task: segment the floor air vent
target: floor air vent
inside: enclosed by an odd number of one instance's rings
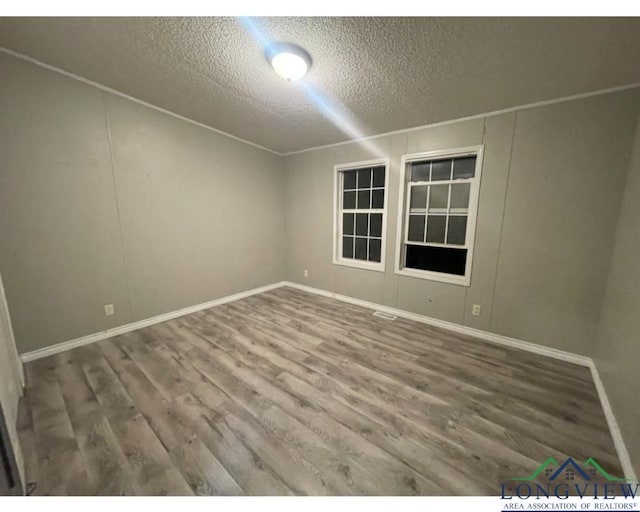
[[[384,319],[392,321],[396,319],[398,317],[397,316],[387,313],[379,311],[374,311],[373,315]]]

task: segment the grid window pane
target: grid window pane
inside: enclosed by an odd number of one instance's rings
[[[357,209],[371,209],[371,190],[357,190]]]
[[[343,171],[344,181],[343,179],[344,190],[356,189],[356,177],[357,171],[353,170],[355,171]]]
[[[439,215],[428,215],[427,226],[426,241],[430,243],[444,243],[445,237],[446,216]]]
[[[341,203],[339,212],[341,233],[336,233],[341,246],[341,258],[381,263],[383,242],[382,235],[384,223],[385,191],[386,171],[385,166],[379,165],[375,166],[344,170],[338,182],[341,186]]]
[[[446,160],[438,160],[432,162],[432,166],[431,181],[451,180],[451,168],[452,162],[451,158]]]
[[[355,240],[355,259],[362,260],[367,260],[367,238],[363,238],[357,237]]]
[[[475,174],[476,159],[475,156],[459,158],[454,159],[453,179],[464,179],[473,178]]]
[[[381,190],[373,190],[372,193],[372,201],[371,208],[376,209],[380,209],[384,208],[384,189],[379,189]]]
[[[377,167],[373,169],[373,188],[383,188],[385,185],[385,167]]]
[[[345,191],[343,195],[343,209],[355,209],[356,207],[356,193],[355,191],[349,192],[350,191]]]
[[[413,241],[424,242],[425,215],[410,215],[409,217],[408,236],[408,240]]]
[[[355,224],[354,214],[350,213],[343,213],[343,234],[348,235],[353,235],[355,234],[354,230]]]
[[[453,184],[451,187],[451,201],[450,208],[453,209],[459,208],[463,209],[467,209],[469,205],[470,190],[471,184],[469,183],[462,183],[460,184]]]
[[[343,237],[342,241],[343,241],[342,257],[345,258],[353,259],[354,255],[354,237]]]
[[[367,236],[368,232],[368,214],[357,213],[356,216],[356,235],[363,236]]]
[[[411,168],[411,181],[429,181],[429,176],[430,162],[415,162],[417,163],[412,163]]]
[[[449,216],[448,223],[447,242],[448,244],[461,245],[465,245],[466,234],[467,216]]]
[[[460,152],[460,156],[445,156],[445,152],[437,156],[417,161],[410,161],[406,169],[409,181],[405,182],[406,192],[403,206],[406,223],[403,227],[406,241],[403,250],[403,267],[465,276],[467,252],[465,248],[468,238],[471,242],[472,232],[467,233],[467,228],[477,212],[470,212],[471,195],[477,193],[476,173],[477,155],[470,155]]]
[[[377,262],[381,262],[381,239],[369,239],[369,261]]]
[[[430,211],[434,209],[447,209],[448,205],[449,185],[430,185],[429,209]]]
[[[425,186],[414,186],[409,189],[411,190],[410,207],[412,209],[426,209],[427,198],[427,194],[428,186],[424,185]]]
[[[371,214],[370,217],[369,236],[374,237],[382,237],[382,214]]]
[[[357,177],[357,188],[362,189],[371,188],[372,170],[370,169],[362,169],[357,171],[358,176]]]

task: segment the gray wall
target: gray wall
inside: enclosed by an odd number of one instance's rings
[[[638,403],[640,392],[640,330],[638,321],[640,316],[640,200],[640,121],[636,132],[633,154],[628,175],[617,228],[608,285],[603,306],[595,360],[632,461],[636,474],[640,476],[640,440],[638,433],[640,422],[640,409]]]
[[[22,353],[280,280],[283,276],[283,174],[281,158],[272,154],[0,52],[0,265],[18,347]],[[115,304],[115,316],[104,316],[104,304]]]
[[[372,149],[357,142],[286,156],[286,271],[288,280],[563,350],[592,355],[598,316],[604,295],[616,219],[640,104],[640,92],[636,89],[501,115],[421,129],[371,140],[380,154],[391,157],[391,167],[387,229],[386,273],[362,270],[332,264],[333,165],[377,157]],[[471,286],[467,287],[395,275],[394,270],[400,156],[405,153],[462,147],[484,143],[485,148]],[[481,317],[470,316],[473,303],[482,305]],[[309,278],[303,278],[304,269],[309,269]]]

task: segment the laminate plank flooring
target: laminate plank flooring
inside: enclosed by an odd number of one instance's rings
[[[571,456],[582,462],[592,456],[612,475],[623,474],[588,368],[454,334],[404,319],[391,321],[375,317],[370,310],[285,287],[196,313],[26,364],[27,390],[20,406],[19,428],[28,479],[36,483],[35,495],[118,495],[497,495],[503,479],[528,475],[550,456],[558,460]]]

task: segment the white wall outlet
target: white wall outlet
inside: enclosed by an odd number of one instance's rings
[[[308,278],[309,277],[309,273],[308,269],[304,269],[304,272],[303,273],[305,278]]]
[[[477,304],[474,304],[472,308],[472,315],[475,316],[480,316],[481,312],[481,305]]]
[[[114,314],[114,305],[112,304],[108,304],[104,306],[105,314],[107,316],[115,315]]]

